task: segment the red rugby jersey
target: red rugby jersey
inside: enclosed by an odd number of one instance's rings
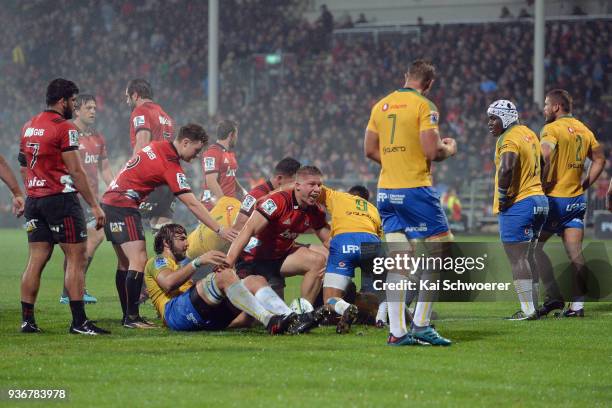
[[[245,260],[272,260],[283,259],[294,245],[296,238],[310,228],[317,230],[327,225],[325,213],[320,206],[314,205],[303,208],[298,205],[293,190],[289,191],[278,191],[272,193],[258,203],[256,209],[261,214],[269,221],[268,225],[258,234],[249,243],[245,248]]]
[[[99,177],[99,161],[107,159],[107,153],[105,139],[102,134],[92,129],[88,129],[79,132],[79,152],[82,159],[82,163],[89,180],[91,188],[96,196],[98,195]]]
[[[173,126],[171,117],[157,104],[153,102],[145,102],[133,110],[130,119],[130,138],[131,146],[134,147],[136,140],[136,133],[140,130],[149,130],[151,133],[151,141],[169,140],[172,141],[174,134]]]
[[[255,209],[255,205],[259,200],[267,195],[274,190],[274,188],[270,180],[268,180],[254,187],[244,198],[241,205],[240,212],[248,216],[250,216]]]
[[[214,143],[208,148],[202,156],[202,166],[204,175],[218,173],[218,181],[224,196],[235,197],[236,193],[236,173],[238,166],[234,152],[228,150],[219,143]],[[202,200],[207,207],[212,207],[210,200],[212,195],[211,191],[207,188],[206,178],[204,177],[202,187],[203,191]]]
[[[172,142],[166,141],[156,141],[146,146],[138,152],[133,158],[129,160],[110,185],[102,197],[102,203],[113,206],[137,208],[155,188],[161,185],[168,185],[171,191],[176,195],[192,192],[180,163],[180,159]]]
[[[48,196],[63,193],[77,192],[62,158],[62,152],[77,150],[79,146],[79,133],[74,125],[57,112],[51,110],[47,110],[35,116],[23,126],[21,132],[20,153],[25,159],[26,178],[25,183],[27,196],[35,198]]]

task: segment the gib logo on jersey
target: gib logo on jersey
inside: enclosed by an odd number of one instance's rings
[[[276,211],[277,207],[276,203],[271,199],[267,199],[262,205],[261,203],[261,208],[266,214],[271,216],[275,211]]]
[[[359,253],[360,249],[360,247],[356,245],[342,245],[342,252],[346,254],[354,254]]]
[[[163,116],[159,115],[159,120],[160,124],[164,125],[171,126],[171,121],[167,118]]]
[[[31,128],[27,128],[24,133],[24,137],[41,136],[43,136],[45,131],[45,129],[40,129],[29,127]]]

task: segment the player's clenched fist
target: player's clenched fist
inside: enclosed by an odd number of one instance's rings
[[[443,145],[447,146],[449,152],[451,156],[455,155],[457,151],[457,147],[456,140],[452,138],[443,138],[441,141]]]

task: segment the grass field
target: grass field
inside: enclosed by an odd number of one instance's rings
[[[609,406],[612,402],[612,303],[587,304],[587,318],[561,320],[552,318],[531,322],[506,322],[500,318],[517,310],[517,303],[447,303],[436,306],[441,319],[435,323],[441,333],[455,342],[450,348],[389,347],[385,345],[387,331],[356,325],[350,334],[338,337],[330,326],[304,336],[269,337],[263,330],[233,331],[217,333],[172,333],[166,330],[138,331],[124,329],[119,326],[120,311],[114,285],[115,259],[110,246],[104,242],[95,258],[87,278],[89,291],[99,298],[99,304],[86,307],[89,316],[113,331],[112,336],[92,338],[68,335],[69,309],[58,302],[62,284],[61,259],[59,247],[44,273],[36,308],[37,322],[45,332],[39,335],[20,335],[19,281],[27,256],[25,232],[16,230],[0,230],[0,258],[5,265],[0,270],[0,386],[3,393],[0,405],[31,406],[206,406],[294,407],[309,406],[409,406],[426,403],[430,406]],[[7,389],[67,389],[69,397],[65,402],[13,402],[6,399]],[[297,294],[297,278],[288,280],[290,299]],[[145,316],[154,317],[153,309],[148,303],[142,310]]]

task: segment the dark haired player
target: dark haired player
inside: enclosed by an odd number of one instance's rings
[[[155,188],[161,185],[167,185],[172,193],[177,196],[198,219],[226,240],[232,240],[236,235],[234,230],[222,228],[210,215],[193,193],[180,163],[180,159],[188,162],[195,158],[207,144],[208,136],[203,128],[195,123],[182,126],[174,142],[166,140],[152,142],[139,151],[127,163],[103,195],[102,202],[107,214],[105,229],[107,240],[111,241],[118,258],[118,267],[116,275],[116,284],[123,312],[123,326],[129,328],[148,328],[155,327],[140,316],[138,302],[143,281],[143,273],[147,258],[143,227],[138,209],[140,205]]]
[[[306,247],[296,245],[295,239],[311,227],[322,242],[327,242],[330,230],[325,218],[325,213],[317,204],[321,190],[321,171],[314,166],[304,166],[297,171],[295,186],[290,190],[273,192],[258,204],[228,251],[227,261],[230,267],[237,265],[238,276],[257,275],[264,276],[276,292],[283,298],[285,277],[302,275],[301,296],[313,304],[321,289],[325,259],[323,255]]]
[[[2,155],[0,155],[0,177],[5,183],[11,192],[13,196],[12,203],[12,212],[18,217],[22,216],[25,209],[25,201],[23,193],[20,188],[19,184],[14,174],[6,161]]]
[[[40,332],[34,317],[34,304],[39,290],[41,274],[52,253],[55,244],[59,243],[66,259],[65,284],[69,295],[72,318],[69,333],[94,335],[110,333],[95,326],[86,316],[83,302],[87,231],[83,212],[77,196],[78,191],[90,206],[98,229],[105,224],[105,214],[98,204],[82,165],[79,153],[79,132],[69,120],[72,116],[78,88],[73,82],[58,77],[47,86],[46,99],[48,109],[29,120],[22,128],[19,158],[27,195],[25,213],[29,247],[29,257],[21,282],[22,325],[21,331],[27,333]]]
[[[300,162],[290,157],[286,157],[279,161],[274,168],[274,173],[272,177],[264,182],[254,187],[243,199],[238,216],[234,225],[235,230],[240,231],[254,210],[256,204],[259,200],[275,190],[288,188],[292,187],[295,182],[296,173],[300,167]]]
[[[217,141],[209,146],[209,147],[202,156],[202,165],[204,177],[202,188],[203,191],[201,199],[208,210],[212,209],[217,201],[224,197],[236,197],[236,187],[244,190],[238,183],[236,177],[236,173],[238,166],[234,151],[238,137],[238,124],[231,120],[224,120],[219,123],[217,127]]]
[[[428,61],[416,59],[405,74],[405,86],[380,99],[373,107],[364,138],[364,151],[367,158],[382,165],[378,183],[377,205],[383,224],[386,242],[402,243],[408,252],[413,251],[412,239],[433,243],[442,243],[452,241],[452,236],[445,213],[441,206],[439,193],[432,187],[431,161],[443,161],[457,153],[456,141],[451,138],[441,138],[438,131],[439,115],[438,109],[426,96],[435,82],[435,67]],[[424,293],[419,295],[410,332],[405,324],[405,291],[400,291],[401,300],[388,303],[390,334],[387,344],[393,346],[413,345],[425,342],[434,345],[449,346],[451,341],[442,337],[430,323],[434,304]],[[397,283],[407,278],[401,273],[392,270],[387,276],[387,282]],[[417,271],[422,274],[430,271]]]
[[[99,185],[98,173],[100,173],[106,185],[109,185],[113,178],[107,154],[105,137],[93,128],[96,117],[96,100],[94,96],[89,94],[79,94],[75,102],[75,118],[73,122],[79,132],[79,151],[83,167],[87,175],[93,193],[98,197]],[[82,205],[85,211],[88,235],[86,252],[87,260],[85,271],[85,277],[92,261],[95,251],[104,239],[104,230],[95,228],[95,219],[88,208]],[[87,303],[96,303],[97,299],[85,289],[83,300]],[[65,287],[59,303],[68,304],[69,298]]]
[[[207,252],[190,261],[186,257],[188,246],[186,230],[178,224],[165,224],[155,236],[154,248],[156,256],[148,260],[145,269],[145,280],[152,302],[166,326],[175,331],[223,330],[233,322],[250,323],[250,319],[238,318],[242,311],[260,321],[267,329],[270,334],[281,334],[298,326],[297,317],[274,292],[261,276],[250,276],[240,280],[233,269],[221,267],[201,280],[192,283],[191,278],[199,266],[207,264],[219,266],[225,263],[225,254],[215,250]],[[258,298],[264,298],[269,302],[283,305],[288,313],[276,315],[268,311],[266,305],[260,302]]]
[[[126,101],[132,110],[130,121],[130,139],[134,155],[151,142],[164,140],[172,141],[174,137],[174,131],[172,119],[159,105],[153,101],[154,93],[151,84],[143,79],[133,79],[128,84],[126,90]],[[147,201],[143,204],[142,208],[147,216],[150,217],[150,225],[154,231],[164,224],[172,221],[174,202],[174,196],[165,185],[154,190],[149,196]]]
[[[584,217],[587,205],[584,192],[595,182],[602,172],[606,162],[604,152],[592,132],[581,122],[572,115],[572,98],[566,90],[554,89],[546,95],[544,109],[546,124],[541,132],[540,140],[544,166],[542,177],[544,192],[548,197],[549,213],[535,251],[541,279],[546,289],[546,299],[543,305],[538,311],[540,315],[545,315],[555,309],[563,309],[564,302],[554,277],[551,263],[543,248],[546,241],[555,233],[561,236],[573,269],[573,281],[574,299],[563,313],[564,317],[584,317],[584,301],[587,270],[582,252],[582,244],[584,233]],[[588,174],[583,180],[582,176],[587,157],[593,162],[588,170]]]

